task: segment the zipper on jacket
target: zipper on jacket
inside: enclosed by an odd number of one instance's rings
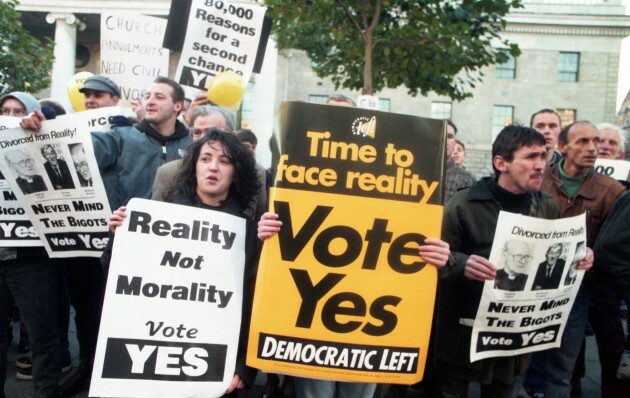
[[[166,145],[164,144],[162,144],[162,152],[163,164],[166,163],[167,156],[167,152]]]

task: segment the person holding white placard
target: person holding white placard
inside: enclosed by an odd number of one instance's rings
[[[254,159],[234,135],[212,128],[206,135],[196,141],[190,146],[181,162],[176,176],[164,196],[164,201],[171,203],[214,210],[245,218],[247,223],[247,232],[245,248],[246,254],[245,271],[243,284],[244,290],[243,310],[235,374],[226,394],[254,383],[256,370],[245,365],[245,358],[250,316],[260,243],[257,239],[255,222],[246,213],[249,204],[256,196],[260,187],[254,164]],[[117,227],[121,226],[126,215],[126,209],[124,206],[114,211],[109,221],[110,231],[114,234]]]

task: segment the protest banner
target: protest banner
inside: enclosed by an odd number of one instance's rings
[[[101,73],[110,77],[118,84],[121,90],[120,106],[131,106],[131,100],[144,99],[147,87],[159,76],[169,76],[169,50],[162,47],[166,25],[166,19],[137,14],[105,12],[101,14],[101,69]]]
[[[422,379],[427,352],[437,281],[437,269],[420,259],[417,248],[428,237],[439,237],[441,232],[445,138],[445,122],[357,108],[290,102],[283,104],[281,112],[280,150],[274,187],[270,191],[271,211],[277,213],[283,225],[279,233],[265,242],[259,267],[247,357],[249,365],[267,371],[307,377],[344,381],[411,384]]]
[[[573,217],[555,220],[546,220],[500,211],[494,241],[489,260],[498,267],[496,279],[486,281],[478,311],[474,322],[470,354],[472,362],[490,357],[511,356],[543,350],[560,346],[565,325],[585,272],[575,269],[586,253],[586,221],[585,214]]]
[[[9,182],[4,177],[0,172],[0,247],[19,247],[44,246],[34,228],[29,220],[24,209],[18,201],[13,191]],[[20,118],[7,116],[0,116],[0,131],[12,128],[19,127]]]
[[[127,206],[127,216],[116,232],[103,309],[89,396],[126,397],[217,397],[223,395],[234,376],[241,318],[245,259],[245,219],[221,212],[133,198]]]
[[[3,131],[0,141],[0,169],[42,240],[50,258],[86,256],[99,257],[109,238],[107,227],[107,218],[111,213],[94,155],[86,111],[79,116],[69,115],[53,120],[42,122],[42,127],[39,133],[17,128]]]
[[[626,160],[616,159],[608,159],[598,158],[595,163],[595,171],[608,176],[617,180],[624,181],[630,181],[630,162]]]
[[[192,98],[198,91],[206,89],[212,77],[221,72],[228,71],[233,71],[242,76],[244,87],[249,81],[255,62],[261,36],[264,16],[266,8],[255,4],[233,3],[226,0],[192,0],[185,40],[175,76],[175,80],[184,87],[187,97]]]

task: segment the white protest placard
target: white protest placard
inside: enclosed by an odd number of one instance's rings
[[[493,245],[489,260],[497,267],[496,279],[485,282],[480,305],[474,322],[470,353],[471,362],[486,358],[517,355],[560,346],[565,325],[583,276],[584,271],[576,270],[579,261],[585,256],[586,250],[585,214],[565,219],[547,220],[501,211],[499,217]]]
[[[24,209],[17,199],[13,191],[9,182],[5,180],[4,176],[0,172],[0,247],[22,247],[43,246],[43,244],[34,228],[29,220]],[[7,116],[0,116],[0,140],[2,137],[2,131],[13,128],[19,127],[20,118]]]
[[[39,133],[19,128],[5,130],[0,137],[0,170],[11,185],[13,191],[42,240],[50,258],[83,256],[100,257],[109,239],[107,219],[111,212],[95,159],[89,127],[83,116],[68,115],[58,119],[42,122],[42,127]]]
[[[617,180],[625,181],[629,181],[630,166],[630,162],[625,160],[617,159],[606,159],[598,158],[595,163],[595,171],[602,174],[606,175]]]
[[[167,21],[166,19],[137,14],[125,13],[103,12],[101,16],[101,41],[100,45],[101,73],[108,76],[118,84],[121,90],[121,106],[130,106],[131,101],[143,98],[147,88],[158,76],[169,76],[169,50],[163,48],[162,44]]]
[[[223,395],[234,376],[241,318],[245,259],[245,220],[225,213],[141,199],[133,199],[128,203],[125,222],[116,232],[103,309],[90,391],[90,396],[125,397],[216,397]]]
[[[249,81],[255,62],[266,8],[255,4],[233,3],[226,0],[192,0],[192,4],[184,43],[175,78],[185,89],[187,97],[191,98],[200,90],[206,90],[211,78],[221,72],[231,70],[242,76],[244,86]]]

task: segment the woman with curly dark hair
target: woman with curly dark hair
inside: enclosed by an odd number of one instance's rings
[[[238,216],[242,216],[261,188],[257,176],[255,168],[255,161],[248,150],[234,135],[215,129],[209,129],[205,136],[195,141],[189,146],[180,166],[176,177],[164,196],[164,201],[173,203],[210,208]]]
[[[255,161],[249,152],[234,135],[213,128],[208,130],[204,136],[191,144],[179,166],[177,174],[164,195],[165,202],[223,212],[246,219],[245,268],[243,286],[244,291],[240,334],[235,373],[234,377],[226,393],[230,393],[247,385],[251,386],[255,380],[256,370],[246,366],[245,359],[254,285],[261,242],[257,238],[257,226],[247,211],[249,203],[257,196],[260,187],[255,168]],[[126,215],[126,209],[123,205],[110,216],[109,227],[113,235],[116,228],[121,226]]]

